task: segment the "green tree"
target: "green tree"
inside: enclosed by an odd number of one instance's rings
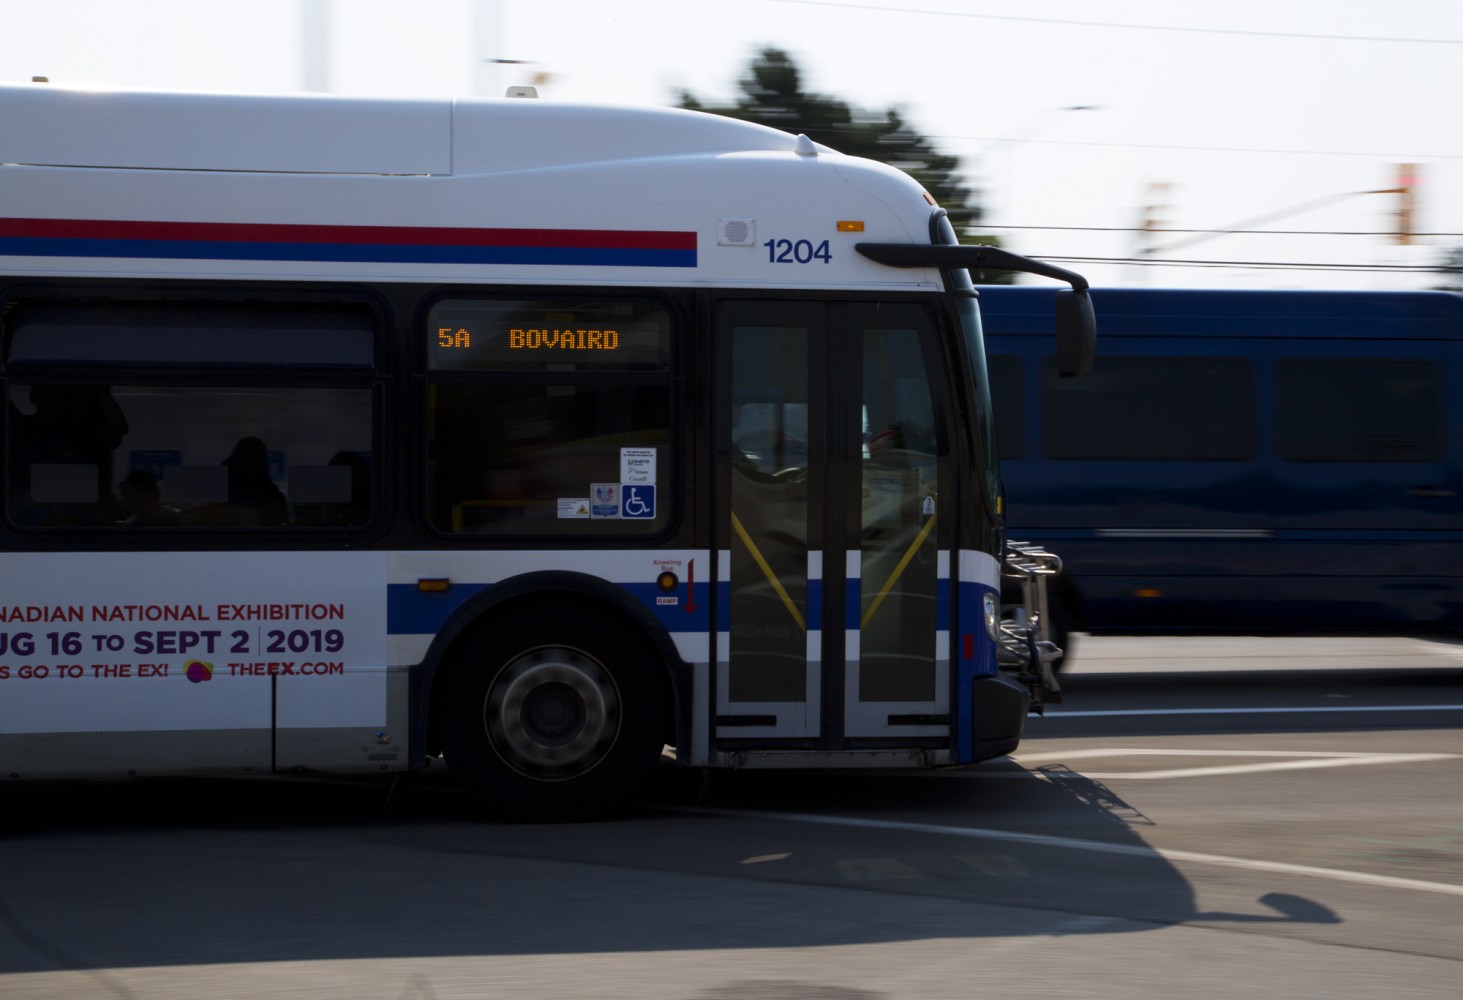
[[[867,158],[894,166],[913,176],[946,211],[962,242],[969,242],[981,214],[974,192],[960,179],[958,158],[938,152],[931,141],[915,131],[898,110],[872,111],[855,109],[837,98],[804,92],[799,70],[787,53],[775,48],[765,48],[754,58],[747,76],[740,81],[741,95],[734,106],[708,105],[686,90],[679,95],[680,107],[751,121],[789,132],[806,134],[811,140],[849,155]],[[997,243],[992,237],[982,237],[978,242]]]

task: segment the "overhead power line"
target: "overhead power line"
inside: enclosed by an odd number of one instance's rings
[[[1324,150],[1281,148],[1213,146],[1115,142],[1086,140],[1038,139],[1014,139],[1007,137],[932,135],[930,139],[944,142],[955,141],[970,141],[994,144],[1004,142],[1023,145],[1058,145],[1205,152],[1228,152],[1254,154],[1344,156],[1401,160],[1412,162],[1432,160],[1463,159],[1463,153],[1411,153],[1347,150]]]
[[[1390,237],[1396,235],[1395,230],[1365,231],[1260,230],[1159,228],[1135,227],[1063,226],[1040,226],[993,224],[981,223],[975,228],[1029,231],[1048,231],[1193,234],[1230,235],[1342,236]],[[1463,233],[1435,232],[1413,232],[1415,237],[1450,238],[1463,238]]]
[[[1425,265],[1390,265],[1302,262],[1246,261],[1226,261],[1195,259],[1161,259],[1126,257],[1083,257],[1051,255],[1033,253],[1028,255],[1041,260],[1064,263],[1178,267],[1322,271],[1396,273],[1439,273],[1439,268]]]
[[[899,7],[841,2],[834,0],[771,0],[778,3],[856,10],[1014,22],[1113,29],[1154,31],[1333,41],[1444,45],[1463,45],[1463,39],[1348,35],[1322,33],[1290,32],[1191,26],[1138,24],[1134,23],[1050,18]]]

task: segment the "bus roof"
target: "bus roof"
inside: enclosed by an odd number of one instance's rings
[[[1208,337],[1276,337],[1379,338],[1399,336],[1463,340],[1463,294],[1447,291],[1304,290],[1092,288],[1091,297],[1103,336]],[[991,335],[1046,335],[1051,323],[1053,289],[1039,286],[981,286],[980,301],[983,327]]]
[[[399,175],[475,174],[602,161],[616,154],[638,157],[706,153],[792,150],[797,137],[765,126],[677,109],[566,105],[530,99],[453,99],[419,100],[369,99],[323,95],[247,95],[214,93],[82,91],[42,85],[0,85],[0,163],[77,167]]]
[[[464,281],[477,283],[565,281],[582,283],[929,290],[942,287],[937,269],[888,267],[856,252],[859,242],[930,244],[934,203],[916,180],[888,165],[842,154],[787,132],[693,110],[561,104],[533,99],[388,100],[332,96],[86,91],[34,84],[0,86],[0,269],[16,275]]]

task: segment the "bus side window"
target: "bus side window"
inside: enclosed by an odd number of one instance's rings
[[[1397,359],[1310,359],[1284,359],[1279,365],[1279,408],[1281,457],[1291,462],[1436,462],[1443,456],[1443,393],[1440,367],[1432,361]]]
[[[127,417],[106,385],[37,383],[11,386],[9,403],[10,515],[18,523],[30,525],[76,526],[112,523],[125,512],[121,501],[111,490],[113,454],[130,429]]]
[[[290,504],[293,514],[292,523],[302,526],[339,527],[364,525],[369,519],[371,507],[371,464],[368,456],[362,453],[342,451],[332,456],[329,462],[323,465],[292,465],[289,469]]]
[[[431,308],[424,333],[428,372],[428,518],[435,531],[453,534],[500,535],[648,535],[666,528],[671,502],[671,316],[664,302],[650,296],[591,296],[567,293],[528,299],[490,297],[442,299]]]
[[[1254,369],[1249,359],[1230,357],[1111,357],[1100,359],[1089,376],[1074,380],[1059,379],[1052,361],[1044,366],[1044,434],[1048,459],[1118,461],[1243,461],[1254,457],[1258,446]]]
[[[180,515],[176,508],[163,503],[161,487],[156,477],[147,470],[138,468],[131,471],[118,485],[118,491],[127,513],[120,523],[137,526],[147,526],[172,525],[178,523]]]
[[[373,306],[301,301],[239,303],[180,293],[178,297],[70,297],[54,296],[5,303],[3,342],[8,376],[7,516],[16,527],[52,530],[85,527],[125,530],[245,529],[274,531],[329,526],[363,527],[370,519],[372,464],[378,420],[375,355],[381,318]]]
[[[1022,357],[1010,355],[992,355],[989,359],[989,379],[996,430],[999,459],[1008,460],[1021,458],[1025,433],[1025,395],[1022,380]]]

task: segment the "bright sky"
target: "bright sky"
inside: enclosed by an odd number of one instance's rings
[[[870,110],[898,107],[914,126],[960,159],[972,183],[983,190],[987,221],[1012,250],[1067,262],[1099,285],[1410,288],[1437,283],[1430,269],[1446,247],[1463,246],[1463,129],[1457,125],[1463,84],[1463,4],[1445,0],[1232,0],[1220,5],[1187,0],[905,0],[170,0],[0,0],[0,82],[23,82],[42,74],[56,84],[263,92],[327,89],[339,93],[400,96],[498,95],[509,83],[537,83],[543,100],[673,104],[682,87],[711,102],[730,102],[754,53],[769,44],[789,51],[804,73],[804,87]],[[1167,236],[1164,242],[1196,241],[1153,257],[1279,264],[1350,265],[1358,271],[1249,267],[1145,267],[1088,261],[1135,257],[1143,205],[1162,201],[1162,223],[1176,229],[1251,228],[1329,235]],[[1415,230],[1427,234],[1408,247],[1390,241],[1396,197],[1358,192],[1394,187],[1396,163],[1420,164]]]

